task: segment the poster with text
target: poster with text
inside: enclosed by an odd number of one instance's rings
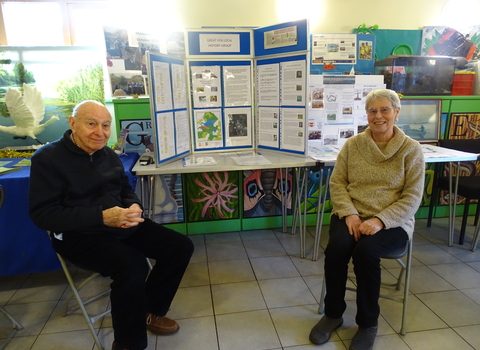
[[[193,66],[191,69],[192,89],[193,95],[193,108],[222,107],[221,95],[220,67],[218,66]]]

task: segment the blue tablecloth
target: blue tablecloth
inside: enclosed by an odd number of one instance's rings
[[[3,206],[0,210],[0,276],[30,273],[52,270],[61,268],[46,232],[33,224],[28,215],[28,193],[30,170],[30,166],[25,166],[20,170],[5,174],[0,176],[0,184],[4,187],[5,199]],[[133,188],[136,184],[136,178],[131,171],[140,155],[131,153],[120,157]],[[4,161],[12,161],[7,166],[18,163],[21,159],[11,158],[13,159],[0,159]]]

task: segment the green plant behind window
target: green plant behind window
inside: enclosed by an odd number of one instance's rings
[[[62,99],[75,105],[84,100],[95,100],[102,103],[105,103],[104,86],[104,81],[103,70],[101,64],[90,66],[88,66],[77,71],[76,75],[67,80],[60,81],[57,91]]]

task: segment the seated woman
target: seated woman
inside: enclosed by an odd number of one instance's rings
[[[329,240],[325,252],[325,279],[326,283],[325,316],[311,329],[310,340],[317,345],[327,342],[334,330],[343,324],[342,316],[346,308],[345,298],[348,264],[352,257],[357,283],[356,303],[357,307],[356,322],[359,327],[351,342],[349,350],[369,350],[373,348],[378,326],[378,319],[380,312],[378,301],[380,292],[381,277],[380,258],[404,246],[413,235],[414,227],[414,216],[421,202],[423,191],[425,166],[420,144],[409,137],[394,124],[398,119],[401,107],[398,95],[392,90],[382,89],[370,92],[366,99],[366,110],[368,117],[368,128],[363,132],[347,140],[338,156],[330,181],[330,190],[333,206],[329,234]]]

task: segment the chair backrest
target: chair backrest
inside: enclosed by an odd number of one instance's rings
[[[453,149],[461,151],[480,154],[480,138],[476,138],[478,139],[449,139],[439,140],[439,146],[442,147]]]
[[[1,210],[4,200],[5,196],[4,189],[2,185],[0,185],[0,208]]]

